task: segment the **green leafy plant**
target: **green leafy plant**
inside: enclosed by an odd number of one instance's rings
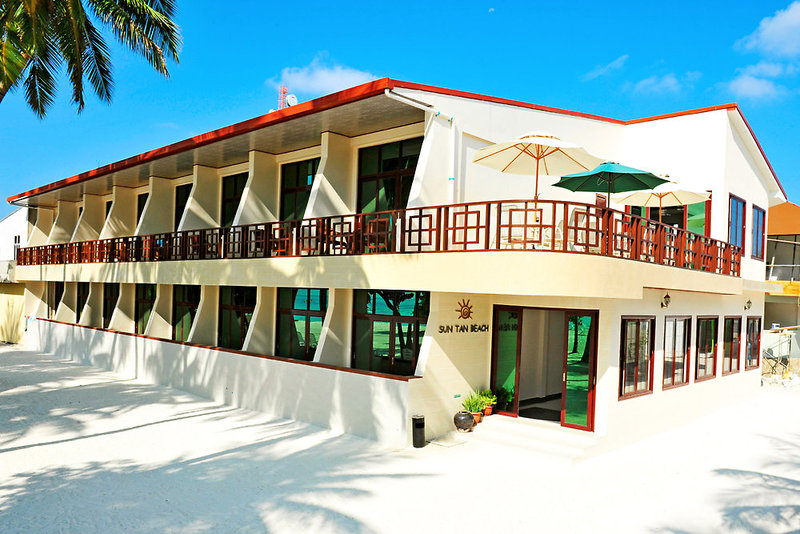
[[[466,397],[462,403],[463,409],[473,413],[482,411],[485,406],[485,402],[483,397],[476,393],[472,393]]]
[[[497,397],[492,391],[488,389],[482,390],[476,390],[477,394],[484,399],[485,406],[488,406],[497,404]]]
[[[503,387],[500,387],[495,393],[497,404],[500,409],[505,409],[509,407],[513,402],[513,391]]]

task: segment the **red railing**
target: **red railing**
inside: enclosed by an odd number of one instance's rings
[[[736,276],[740,274],[741,250],[737,246],[619,211],[582,203],[520,200],[468,203],[245,225],[21,248],[16,256],[19,265],[126,262],[142,262],[279,257],[505,250],[547,251],[601,255]]]

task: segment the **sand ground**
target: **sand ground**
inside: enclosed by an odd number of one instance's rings
[[[279,533],[464,532],[604,532],[625,533],[800,532],[800,387],[764,386],[759,397],[679,428],[576,465],[568,465],[522,450],[471,441],[459,446],[387,451],[356,437],[337,435],[320,428],[218,404],[175,390],[122,379],[109,373],[12,346],[0,347],[0,532],[274,532]]]

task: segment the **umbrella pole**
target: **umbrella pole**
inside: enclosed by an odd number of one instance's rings
[[[662,214],[663,210],[662,205],[662,198],[663,197],[659,196],[659,223],[662,224]]]
[[[538,191],[539,171],[539,167],[540,159],[537,158],[536,161],[535,185],[535,191],[534,200],[535,204],[538,200]]]

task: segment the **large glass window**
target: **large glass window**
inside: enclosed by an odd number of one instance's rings
[[[365,213],[406,208],[423,139],[422,137],[376,146],[359,149],[358,180],[359,187],[358,194],[358,204],[359,212]]]
[[[680,385],[688,382],[688,366],[690,341],[691,317],[665,317],[664,344],[664,363],[663,384],[664,388]]]
[[[695,369],[695,380],[700,380],[716,376],[716,361],[718,317],[699,317],[697,320],[696,362]]]
[[[281,167],[280,220],[294,220],[303,218],[309,200],[314,178],[317,172],[320,160],[316,158],[299,162],[288,163]]]
[[[276,356],[312,361],[318,344],[327,307],[328,291],[324,289],[296,288],[278,288],[278,294]]]
[[[755,259],[762,260],[764,259],[765,227],[765,211],[757,206],[753,206],[752,241],[752,257]]]
[[[686,212],[686,229],[691,232],[702,235],[709,235],[710,231],[709,218],[711,206],[711,199],[707,201],[688,205]]]
[[[227,227],[232,225],[248,178],[248,173],[241,173],[236,175],[224,176],[222,182],[221,213],[221,226]]]
[[[134,313],[136,329],[137,334],[144,334],[156,299],[156,284],[136,284],[135,291],[135,306]]]
[[[424,334],[429,312],[429,293],[417,291],[377,290],[355,290],[354,295],[354,311],[353,315],[355,340],[353,344],[352,367],[362,369],[407,376],[414,375],[421,342]]]
[[[90,290],[90,284],[87,282],[77,282],[76,301],[76,323],[80,321],[82,312],[88,299],[89,294]]]
[[[736,245],[743,248],[744,247],[745,217],[745,200],[730,194],[729,213],[729,232],[728,239],[729,243]]]
[[[651,317],[639,318],[628,318],[622,317],[622,324],[620,370],[620,398],[652,392],[652,385],[653,355],[655,318]]]
[[[119,284],[115,283],[103,283],[103,305],[102,310],[103,324],[103,328],[108,328],[112,316],[119,297]]]
[[[238,350],[242,348],[252,317],[256,303],[256,287],[224,286],[219,288],[219,313],[217,346]]]
[[[754,369],[759,367],[760,361],[760,346],[761,324],[761,317],[748,317],[747,320],[746,345],[745,366],[746,369]]]
[[[173,312],[172,316],[173,334],[173,340],[180,341],[187,341],[200,302],[201,292],[201,287],[197,285],[175,285],[173,288]]]
[[[725,317],[724,322],[723,353],[722,372],[723,375],[739,371],[741,324],[741,317]]]
[[[192,184],[186,184],[175,187],[175,200],[174,223],[174,230],[177,231],[192,188]]]

